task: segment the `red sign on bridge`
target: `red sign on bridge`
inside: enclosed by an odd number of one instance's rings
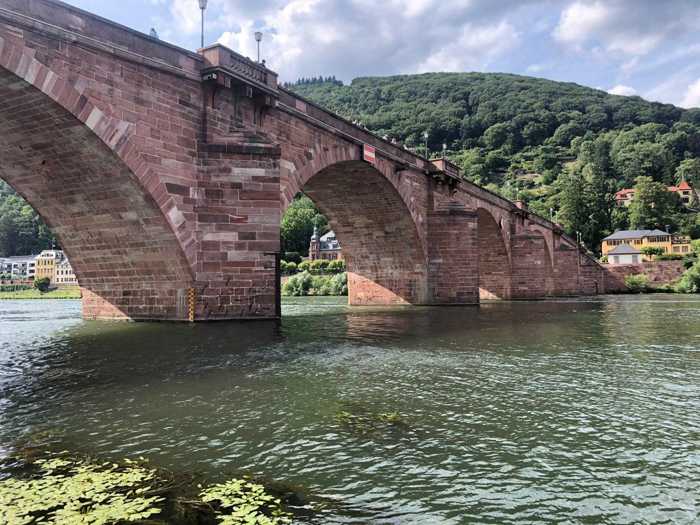
[[[376,148],[367,144],[363,144],[363,159],[367,162],[374,164],[376,163]]]

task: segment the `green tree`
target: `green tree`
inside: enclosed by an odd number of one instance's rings
[[[634,198],[630,206],[629,213],[630,226],[634,229],[641,229],[664,228],[672,211],[673,205],[670,194],[665,185],[655,181],[650,177],[641,176],[636,179],[635,192]]]
[[[296,252],[304,255],[308,255],[309,244],[315,226],[319,229],[319,234],[325,233],[328,229],[327,220],[316,208],[312,201],[307,197],[302,195],[295,199],[290,205],[284,215],[281,222],[281,247],[283,253],[290,252]]]
[[[675,172],[675,179],[676,183],[680,183],[681,180],[685,180],[696,188],[700,188],[700,158],[688,158],[681,161]]]
[[[50,286],[50,278],[46,277],[38,279],[37,278],[34,282],[34,287],[40,291],[40,292],[44,293],[48,291]]]
[[[558,217],[559,221],[570,235],[574,235],[577,232],[585,233],[589,224],[588,205],[585,194],[585,182],[580,169],[572,169],[559,179],[561,184],[560,197],[560,204],[561,208]]]

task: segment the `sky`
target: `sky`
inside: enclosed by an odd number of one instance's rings
[[[219,42],[244,55],[256,58],[255,31],[263,32],[262,55],[268,66],[280,74],[280,81],[293,81],[300,77],[334,76],[346,82],[361,76],[381,76],[439,71],[505,72],[578,83],[621,95],[639,95],[649,100],[672,103],[684,107],[700,107],[700,0],[207,0],[205,43]],[[154,27],[161,39],[194,51],[200,44],[200,12],[197,0],[67,0],[71,4],[146,33]]]

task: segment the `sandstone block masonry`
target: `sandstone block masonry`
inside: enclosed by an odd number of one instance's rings
[[[194,54],[54,0],[3,0],[0,4],[0,175],[33,205],[56,234],[85,290],[84,316],[90,318],[205,320],[275,317],[275,253],[279,251],[279,226],[282,213],[297,193],[306,192],[324,212],[346,250],[351,304],[477,304],[481,299],[536,298],[604,291],[602,271],[558,226],[482,188],[461,180],[457,168],[446,160],[431,162],[380,138],[278,86],[276,73],[217,44]],[[375,148],[373,158],[364,156],[365,147]]]

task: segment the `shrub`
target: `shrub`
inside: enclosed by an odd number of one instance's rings
[[[313,273],[322,273],[328,268],[329,262],[330,261],[319,259],[312,261],[310,267],[310,268]]]
[[[297,264],[297,270],[301,272],[308,272],[310,269],[311,265],[311,261],[307,260],[302,261],[302,262]]]
[[[0,292],[14,292],[32,289],[29,285],[19,284],[7,284],[5,285],[0,285]]]
[[[683,260],[683,264],[685,269],[689,269],[698,261],[698,257],[695,253],[684,256]]]
[[[607,264],[608,262],[608,257],[609,256],[605,255],[601,257],[599,261],[603,264]]]
[[[679,254],[661,254],[656,257],[656,260],[660,261],[667,260],[683,260],[683,255]]]
[[[283,287],[282,292],[284,296],[336,296],[347,295],[348,291],[347,282],[347,274],[343,273],[332,275],[313,275],[308,272],[303,272],[289,278]]]
[[[291,275],[297,273],[297,264],[294,262],[288,262],[283,260],[280,264],[280,269],[283,274],[287,275]]]
[[[333,273],[337,273],[344,272],[346,269],[345,261],[340,259],[335,259],[337,260],[330,261],[327,268],[328,271]]]
[[[43,278],[37,279],[34,282],[34,287],[40,291],[40,292],[44,293],[48,291],[50,286],[50,280],[47,276]]]
[[[685,272],[675,287],[675,290],[679,293],[700,293],[700,261],[698,261]]]
[[[282,289],[282,294],[288,296],[303,296],[308,295],[312,287],[312,275],[306,271],[290,277],[284,285]]]
[[[341,296],[349,295],[348,294],[347,277],[347,273],[344,272],[339,274],[335,275],[331,278],[331,287],[332,295]]]
[[[696,239],[691,241],[691,246],[694,253],[700,255],[700,239]]]
[[[285,252],[284,256],[284,260],[298,264],[302,262],[302,258],[300,254],[297,252]]]
[[[630,291],[634,293],[642,293],[649,290],[649,280],[647,276],[643,274],[638,274],[636,275],[628,275],[624,277],[625,284]]]

